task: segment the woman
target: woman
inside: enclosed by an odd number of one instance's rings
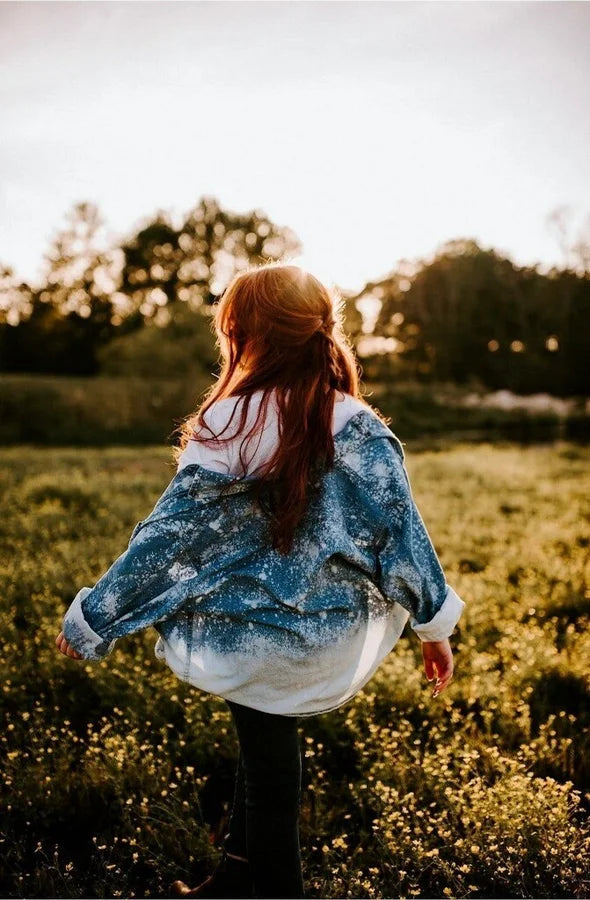
[[[437,679],[433,697],[445,689],[454,672],[449,640],[465,605],[445,580],[437,555],[412,497],[402,446],[380,415],[360,397],[357,364],[343,331],[341,298],[299,267],[273,263],[238,273],[219,300],[213,321],[222,356],[221,374],[196,413],[181,423],[179,446],[173,450],[177,472],[148,517],[135,526],[127,548],[93,588],[81,588],[68,610],[56,643],[61,652],[75,658],[102,659],[122,636],[153,625],[160,634],[154,650],[182,680],[225,699],[235,722],[240,748],[232,813],[221,864],[208,880],[195,889],[176,881],[172,887],[178,895],[201,897],[304,897],[299,839],[301,752],[298,727],[303,717],[325,713],[350,700],[366,683],[397,642],[407,620],[420,639],[427,680]]]

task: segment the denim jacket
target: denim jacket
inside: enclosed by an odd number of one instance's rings
[[[250,477],[232,485],[235,477],[192,463],[177,471],[149,514],[134,527],[127,547],[94,586],[81,588],[64,616],[63,631],[71,646],[89,660],[100,660],[112,651],[117,639],[153,625],[159,636],[154,649],[180,679],[211,693],[266,712],[303,716],[327,712],[351,699],[366,683],[397,642],[407,622],[422,641],[439,641],[451,635],[466,605],[448,584],[411,492],[401,442],[368,407],[358,411],[334,437],[334,466],[321,475],[287,557],[269,547],[266,516],[253,504]]]

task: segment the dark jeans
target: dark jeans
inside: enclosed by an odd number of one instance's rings
[[[270,714],[226,700],[232,714],[240,745],[233,804],[228,833],[223,840],[226,851],[248,858],[256,898],[304,898],[299,835],[299,818],[301,798],[302,750],[298,730],[299,717]]]

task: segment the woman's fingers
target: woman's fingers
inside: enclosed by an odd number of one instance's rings
[[[436,683],[431,697],[435,697],[445,689],[453,676],[453,660],[452,653],[446,654],[446,653],[438,658],[427,658],[426,662],[430,662],[431,666],[426,666],[427,675],[430,681],[436,672]],[[431,673],[429,676],[429,668]]]
[[[453,671],[453,654],[448,639],[443,639],[445,640],[432,642],[426,641],[422,643],[422,651],[425,670],[428,681],[432,681],[436,677],[436,682],[432,696],[434,697],[444,689],[452,677]]]
[[[442,666],[437,664],[437,679],[432,696],[435,697],[445,689],[453,676],[453,664],[452,660],[445,660]]]
[[[65,655],[75,659],[83,659],[82,654],[81,654],[69,645],[62,630],[57,637],[55,643],[58,650]]]
[[[424,656],[424,665],[425,671],[428,681],[431,681],[435,677],[435,673],[433,661],[429,656]]]
[[[437,680],[432,696],[435,697],[439,694],[445,689],[452,678],[452,674],[449,677],[443,680]]]

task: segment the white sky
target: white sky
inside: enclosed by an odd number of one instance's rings
[[[49,240],[74,202],[96,201],[114,235],[125,235],[159,208],[186,213],[204,195],[213,195],[229,210],[261,209],[277,223],[291,226],[304,244],[304,265],[323,278],[353,289],[392,270],[399,259],[430,255],[446,239],[470,237],[509,254],[519,263],[563,261],[545,217],[558,205],[571,206],[574,230],[590,212],[590,3],[584,2],[332,2],[325,0],[270,2],[211,2],[0,2],[0,262],[12,266],[21,277],[35,281]]]

